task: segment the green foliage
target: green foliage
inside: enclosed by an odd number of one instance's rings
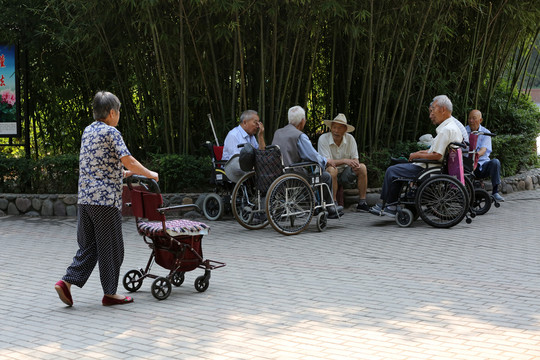
[[[0,192],[7,193],[55,193],[59,194],[68,193],[77,193],[78,167],[78,155],[66,154],[68,155],[53,156],[38,160],[10,157],[0,154]]]
[[[500,135],[492,138],[492,143],[493,151],[489,158],[498,158],[501,163],[501,176],[510,176],[516,174],[518,171],[532,167],[537,167],[539,164],[539,160],[536,154],[536,139],[525,135]]]
[[[411,142],[397,142],[392,148],[379,150],[369,154],[365,153],[360,153],[360,161],[365,163],[368,170],[368,186],[374,188],[382,186],[385,172],[391,163],[391,158],[398,158],[403,157],[408,159],[409,154],[424,149],[423,147],[417,144],[417,142],[409,141]]]
[[[51,156],[38,160],[10,157],[0,154],[0,193],[40,193],[59,194],[76,194],[78,185],[78,155],[70,154],[55,156]],[[159,184],[162,192],[178,193],[187,192],[207,192],[210,186],[209,181],[212,169],[210,157],[197,157],[189,155],[163,155],[151,154],[150,159],[141,162],[146,166],[158,172],[160,176]]]
[[[540,133],[540,111],[537,106],[533,103],[529,96],[524,94],[519,94],[515,91],[510,91],[506,90],[506,86],[503,82],[497,89],[491,98],[489,112],[484,118],[482,125],[489,128],[493,132],[500,134],[507,134],[522,135],[526,137],[535,139]],[[509,96],[513,99],[509,105],[508,101]]]
[[[159,184],[162,192],[167,193],[178,193],[196,191],[206,191],[210,186],[209,182],[212,170],[212,164],[209,156],[203,157],[197,157],[189,155],[172,155],[150,154],[150,160],[146,162],[149,168],[158,172],[159,176]]]

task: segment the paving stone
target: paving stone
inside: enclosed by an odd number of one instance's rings
[[[109,359],[384,359],[534,359],[540,356],[540,324],[538,320],[540,305],[540,247],[538,214],[540,209],[540,189],[505,194],[506,201],[468,224],[463,222],[450,229],[435,229],[418,220],[409,228],[399,228],[393,219],[348,211],[340,221],[330,220],[326,232],[317,232],[314,221],[300,235],[289,237],[280,235],[270,227],[252,231],[244,229],[231,218],[210,223],[211,232],[203,238],[204,257],[228,263],[226,267],[213,271],[208,290],[202,294],[196,291],[192,282],[203,273],[200,268],[186,273],[184,285],[172,288],[170,297],[159,302],[151,294],[152,278],[145,279],[132,304],[105,308],[101,304],[102,291],[97,268],[83,288],[72,287],[74,307],[66,307],[58,298],[53,285],[64,273],[76,251],[76,218],[54,217],[5,216],[1,218],[2,267],[0,307],[0,359],[73,359],[86,358]],[[121,277],[129,270],[146,266],[151,251],[137,232],[132,216],[123,220],[125,248]],[[154,264],[151,272],[164,277],[169,271]],[[28,277],[21,297],[21,287],[12,284],[22,276]],[[119,293],[128,295],[120,280]]]

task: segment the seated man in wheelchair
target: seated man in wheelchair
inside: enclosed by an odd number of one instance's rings
[[[429,108],[430,118],[433,124],[438,126],[436,129],[437,135],[433,140],[431,147],[427,150],[422,150],[410,154],[409,159],[410,163],[403,163],[390,166],[386,171],[380,198],[383,204],[377,204],[370,209],[370,212],[377,215],[386,215],[391,217],[395,217],[397,210],[395,204],[398,200],[400,189],[400,183],[393,181],[399,178],[415,178],[421,171],[425,169],[426,164],[411,162],[417,159],[435,160],[442,163],[446,150],[451,142],[463,142],[463,136],[459,128],[455,123],[452,116],[453,105],[449,98],[445,95],[439,95],[434,98]],[[427,164],[428,167],[437,166],[437,164]]]
[[[492,195],[495,200],[503,202],[504,198],[499,193],[499,186],[501,182],[500,175],[500,171],[501,165],[498,159],[490,159],[489,155],[491,154],[492,150],[491,136],[483,135],[479,135],[476,149],[479,157],[477,167],[474,171],[474,176],[479,179],[485,178],[489,176],[491,178],[492,186]],[[481,125],[482,121],[482,113],[478,110],[473,110],[469,113],[468,120],[469,125],[465,128],[469,134],[473,131],[479,131],[485,133],[490,133],[489,130]]]
[[[284,166],[290,166],[291,164],[298,163],[305,161],[315,162],[319,164],[320,168],[324,170],[328,166],[336,166],[335,160],[327,159],[319,154],[314,148],[306,134],[302,132],[306,123],[306,119],[305,110],[299,106],[294,106],[289,109],[288,114],[288,120],[289,124],[275,132],[272,145],[278,145],[280,149]],[[328,218],[339,218],[343,213],[343,207],[333,202],[332,195],[329,191],[324,191],[324,198],[326,202],[333,205],[326,208],[328,212]],[[321,180],[328,185],[330,192],[332,188],[332,179],[330,175],[327,171],[323,171]]]
[[[240,124],[236,127],[229,131],[225,139],[224,144],[222,160],[224,161],[228,161],[225,167],[225,172],[228,178],[235,183],[246,173],[240,169],[237,155],[241,152],[237,145],[249,143],[255,148],[265,150],[264,127],[260,120],[257,112],[253,110],[245,110],[240,117]]]

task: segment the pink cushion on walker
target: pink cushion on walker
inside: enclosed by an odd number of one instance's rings
[[[203,223],[189,220],[178,219],[176,220],[165,221],[166,233],[171,236],[188,235],[204,235],[208,234],[209,226]],[[156,236],[164,235],[162,222],[158,221],[145,221],[139,220],[137,223],[138,230],[141,235]]]

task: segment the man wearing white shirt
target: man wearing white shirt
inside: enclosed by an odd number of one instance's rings
[[[393,181],[399,178],[413,178],[419,174],[423,168],[421,163],[417,163],[411,162],[417,159],[435,160],[442,163],[448,146],[452,142],[463,142],[463,135],[451,116],[453,107],[452,103],[446,95],[439,95],[434,98],[429,108],[430,112],[430,119],[434,125],[438,125],[436,129],[437,135],[433,140],[431,147],[427,150],[422,150],[410,154],[409,163],[402,163],[391,166],[386,170],[381,195],[382,204],[378,204],[371,208],[370,212],[377,215],[385,215],[395,217],[396,213],[396,209],[395,205],[387,206],[385,205],[397,202],[400,189],[400,184]]]

